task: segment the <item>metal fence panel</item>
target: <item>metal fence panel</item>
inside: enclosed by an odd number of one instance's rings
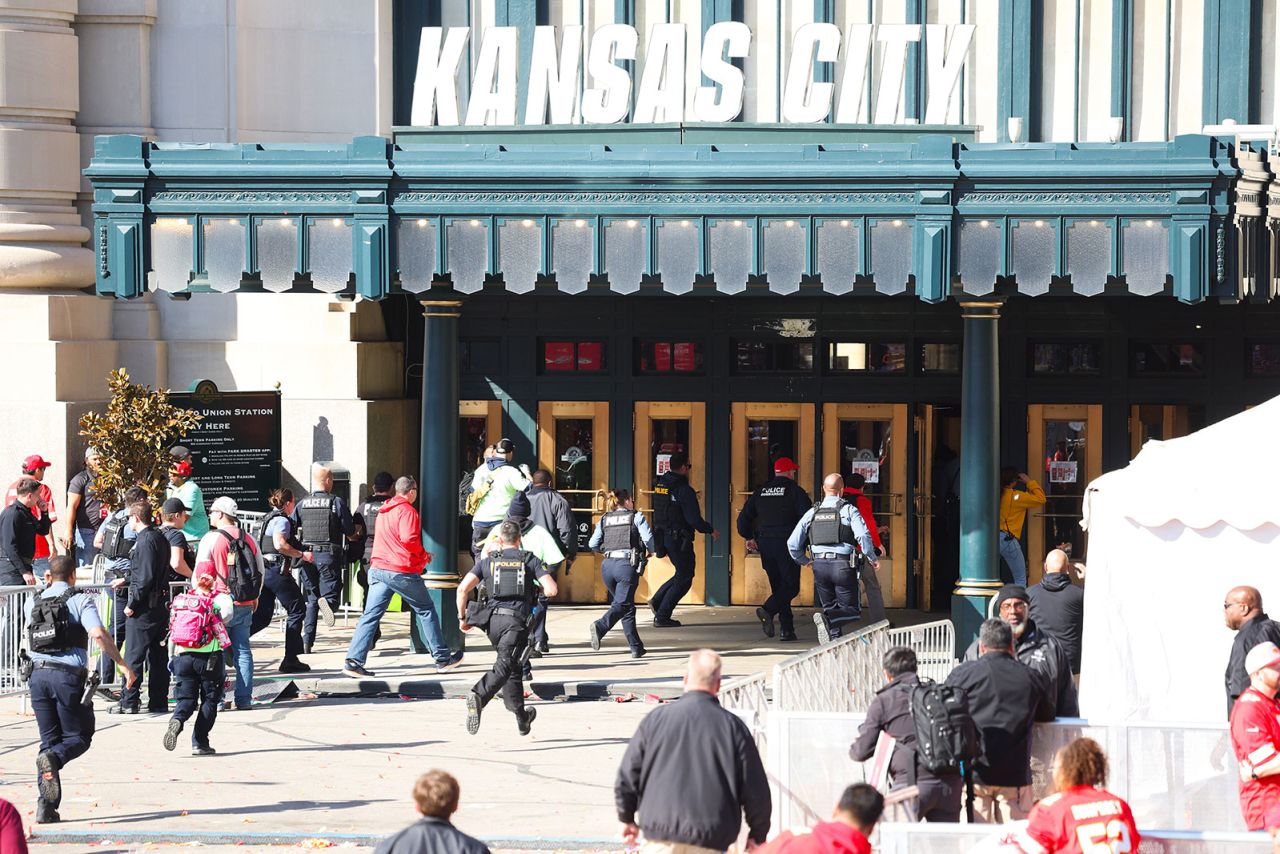
[[[945,680],[955,666],[955,632],[953,623],[949,619],[934,622],[892,629],[888,631],[890,646],[907,646],[917,653],[918,676],[940,682]]]
[[[884,652],[890,647],[887,621],[881,621],[858,630],[835,641],[779,663],[774,667],[772,685],[772,709],[788,711],[849,712],[865,710],[878,687],[883,683],[881,663]]]
[[[0,696],[25,694],[28,688],[18,679],[19,653],[27,647],[26,628],[26,606],[31,597],[45,588],[22,585],[0,587]],[[110,595],[109,585],[92,584],[88,585],[76,585],[76,590],[93,595],[100,615],[106,620],[106,601]],[[90,655],[96,651],[96,644],[90,643]],[[95,665],[91,657],[90,668]]]
[[[1002,832],[990,825],[978,826],[939,824],[899,824],[885,823],[878,827],[879,844],[877,850],[882,854],[968,854],[979,846]],[[1261,854],[1273,850],[1268,836],[1262,833],[1189,832],[1143,829],[1139,822],[1142,839],[1139,854]],[[993,850],[984,846],[983,851]]]

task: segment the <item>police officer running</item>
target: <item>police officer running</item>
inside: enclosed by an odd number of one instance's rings
[[[291,517],[296,507],[295,496],[289,488],[273,490],[268,500],[271,510],[264,519],[258,545],[264,564],[264,583],[251,621],[250,634],[255,634],[271,624],[277,600],[286,613],[284,656],[278,668],[281,673],[308,673],[312,668],[300,660],[303,649],[302,634],[306,611],[305,600],[290,570],[292,560],[311,561],[315,555],[304,550],[294,533],[295,527]]]
[[[120,667],[126,686],[134,687],[139,677],[125,662],[103,625],[92,596],[77,592],[72,586],[76,562],[66,555],[52,557],[44,575],[45,589],[27,603],[28,642],[31,669],[28,684],[32,709],[36,718],[40,736],[40,751],[36,759],[38,794],[36,822],[57,823],[61,794],[60,770],[89,749],[96,727],[91,695],[97,678],[88,684],[88,640],[93,637],[104,653]]]
[[[655,548],[653,534],[643,514],[635,511],[629,491],[625,489],[613,489],[606,500],[606,511],[598,523],[589,542],[589,547],[603,555],[602,574],[610,599],[610,607],[602,617],[589,626],[589,640],[593,650],[600,650],[601,638],[621,620],[632,658],[641,658],[646,652],[636,627],[634,602],[637,585],[649,553]]]
[[[539,588],[550,598],[559,592],[554,577],[534,555],[522,549],[519,530],[515,522],[505,521],[498,525],[498,539],[501,550],[481,559],[467,574],[458,587],[456,604],[462,631],[469,631],[472,625],[484,629],[497,654],[490,672],[484,674],[467,695],[467,731],[473,735],[479,731],[481,713],[485,705],[501,691],[506,708],[515,715],[520,735],[528,735],[537,710],[524,707],[521,658],[528,654],[528,638],[532,607]],[[482,583],[488,600],[467,605],[468,594]]]
[[[341,498],[332,494],[333,476],[328,468],[315,463],[312,469],[312,480],[317,490],[297,502],[294,515],[297,537],[305,549],[312,553],[312,560],[302,562],[303,588],[307,597],[303,630],[303,652],[310,655],[315,639],[318,618],[323,618],[326,628],[335,625],[334,611],[339,608],[342,588],[342,560],[345,553],[344,538],[355,534],[352,517]]]
[[[802,564],[811,562],[804,553],[807,540],[813,568],[815,590],[821,609],[814,617],[820,645],[841,636],[842,625],[860,620],[860,605],[855,565],[859,548],[867,557],[873,570],[878,567],[871,535],[857,508],[840,498],[844,484],[840,473],[831,473],[823,480],[823,498],[800,519],[787,542],[788,549],[793,559]]]
[[[739,535],[743,537],[749,550],[758,552],[770,585],[771,595],[756,612],[764,634],[771,638],[775,635],[774,616],[778,616],[782,641],[796,641],[791,603],[800,591],[800,569],[788,550],[787,538],[799,520],[812,505],[812,500],[806,491],[795,482],[798,466],[791,458],[781,457],[774,464],[774,477],[767,481],[748,498],[739,514],[736,524]]]
[[[670,469],[656,481],[652,500],[654,527],[658,530],[655,540],[656,556],[669,558],[675,571],[673,576],[650,598],[649,605],[654,614],[653,627],[679,627],[681,623],[671,618],[674,608],[692,586],[696,569],[694,546],[694,531],[712,535],[713,540],[718,540],[720,535],[702,516],[696,492],[688,483],[690,464],[684,452],[674,452],[669,461]]]

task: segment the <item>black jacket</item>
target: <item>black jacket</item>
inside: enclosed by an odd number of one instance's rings
[[[1242,624],[1236,635],[1231,650],[1225,676],[1227,700],[1228,721],[1235,701],[1250,683],[1250,679],[1244,668],[1245,659],[1249,651],[1256,645],[1269,641],[1280,645],[1280,623],[1273,621],[1264,613],[1260,612],[1257,616]]]
[[[34,557],[37,535],[48,535],[50,529],[50,521],[47,513],[42,513],[39,519],[34,516],[31,509],[15,500],[0,513],[0,569],[24,574],[32,572],[32,562]]]
[[[1018,660],[1036,672],[1044,679],[1049,696],[1054,700],[1055,717],[1079,717],[1078,695],[1071,675],[1070,662],[1065,651],[1057,641],[1039,628],[1034,620],[1028,619],[1023,635],[1016,642],[1016,652]],[[964,661],[972,661],[978,659],[978,643],[976,639],[966,652]]]
[[[775,475],[752,494],[745,503],[736,520],[737,533],[746,540],[761,537],[775,537],[785,540],[805,513],[814,505],[807,492],[790,478],[782,475]],[[759,503],[764,490],[771,490],[782,499],[787,513],[787,521],[779,520],[779,524],[770,525],[764,515],[760,513]],[[771,496],[766,500],[779,500]]]
[[[458,830],[447,820],[424,816],[422,819],[381,842],[375,850],[375,854],[490,854],[490,849],[482,842]]]
[[[658,480],[668,487],[672,506],[668,520],[654,520],[654,528],[689,534],[692,530],[709,535],[714,530],[712,525],[702,517],[697,493],[689,484],[686,476],[667,471]]]
[[[881,730],[894,738],[896,742],[889,766],[892,788],[896,789],[937,777],[926,768],[917,766],[915,750],[916,734],[910,703],[911,690],[921,683],[916,673],[908,672],[899,675],[878,690],[867,710],[866,717],[850,750],[851,759],[864,762],[872,757]]]
[[[170,569],[171,548],[165,536],[156,527],[151,526],[137,533],[137,539],[130,557],[131,569],[129,576],[127,606],[137,616],[163,605],[168,593],[167,587]]]
[[[1006,653],[989,652],[975,660],[962,662],[948,676],[946,684],[962,688],[966,693],[971,714],[983,737],[984,757],[974,764],[977,783],[995,786],[1024,786],[1030,784],[1031,727],[1034,721],[1053,721],[1054,704],[1042,676]]]
[[[578,541],[571,506],[565,497],[550,487],[531,486],[526,494],[531,505],[530,519],[548,531],[556,541],[567,561],[572,563],[577,553]]]
[[[1084,592],[1080,586],[1073,584],[1068,573],[1047,573],[1040,583],[1028,588],[1029,616],[1042,631],[1056,639],[1067,654],[1072,674],[1079,674],[1081,663]]]
[[[620,765],[615,786],[615,799],[620,822],[639,824],[647,839],[725,850],[736,841],[745,814],[750,839],[762,844],[770,829],[771,797],[761,759],[747,726],[737,716],[721,708],[716,698],[705,691],[688,691],[675,703],[657,708],[642,721],[628,745]]]

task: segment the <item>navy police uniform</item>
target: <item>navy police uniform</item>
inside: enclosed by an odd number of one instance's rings
[[[296,529],[292,520],[279,509],[273,509],[263,520],[259,548],[264,564],[264,580],[251,625],[251,636],[269,626],[274,616],[275,605],[277,600],[286,613],[284,662],[294,665],[303,650],[303,628],[306,611],[305,599],[290,571],[290,559],[276,548],[274,534],[278,532],[283,534],[288,545],[299,551],[306,551],[294,533]]]
[[[645,650],[637,630],[635,616],[635,595],[642,567],[638,561],[637,550],[642,547],[652,553],[654,546],[654,535],[642,512],[619,508],[602,515],[589,541],[589,547],[603,555],[602,574],[610,600],[609,610],[589,628],[592,647],[598,650],[600,639],[620,621],[633,657],[644,656]]]
[[[127,588],[127,608],[133,613],[125,620],[125,643],[123,653],[125,662],[140,677],[133,687],[124,687],[121,692],[118,710],[132,713],[139,709],[141,676],[145,665],[148,671],[148,710],[152,712],[167,712],[170,681],[169,658],[166,640],[168,629],[168,581],[170,570],[171,548],[165,536],[154,526],[139,530],[131,556],[131,567]]]
[[[306,597],[306,604],[303,631],[304,652],[309,653],[314,643],[320,607],[320,599],[324,599],[330,614],[338,610],[343,585],[342,568],[345,555],[344,538],[354,535],[354,526],[351,515],[341,498],[326,492],[316,491],[298,501],[295,506],[293,518],[298,540],[314,555],[314,563],[301,563],[303,586]]]
[[[770,584],[771,595],[760,608],[769,616],[766,631],[772,637],[772,617],[778,616],[783,641],[795,639],[791,602],[800,592],[800,569],[787,548],[787,538],[812,504],[809,494],[791,478],[777,474],[758,489],[748,498],[736,521],[737,532],[744,538],[756,540],[762,566]]]
[[[702,517],[696,492],[689,484],[686,476],[669,471],[656,480],[653,501],[654,527],[658,529],[656,544],[660,547],[654,554],[667,557],[675,570],[674,575],[651,597],[649,604],[655,615],[655,624],[668,623],[676,606],[692,587],[696,569],[694,546],[694,532],[712,534],[713,526]]]
[[[821,610],[814,618],[819,627],[819,640],[824,641],[824,631],[831,638],[840,637],[843,625],[860,620],[860,605],[855,564],[859,548],[865,556],[875,554],[872,538],[863,518],[855,506],[836,496],[824,496],[821,502],[808,510],[793,530],[787,544],[791,555],[799,564],[809,563],[804,551],[807,542],[812,561],[815,589]]]

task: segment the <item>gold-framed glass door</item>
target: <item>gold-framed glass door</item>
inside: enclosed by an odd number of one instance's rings
[[[1203,406],[1181,405],[1142,404],[1131,406],[1129,424],[1131,447],[1131,459],[1136,457],[1146,442],[1152,440],[1163,441],[1184,436],[1203,428],[1205,424],[1205,411]]]
[[[602,603],[606,600],[598,556],[585,546],[603,510],[603,498],[608,487],[609,431],[607,402],[543,401],[538,406],[538,464],[552,473],[553,486],[570,502],[579,549],[575,561],[558,574],[559,592],[554,601],[576,603]]]
[[[958,578],[959,556],[959,449],[961,424],[958,406],[921,405],[915,420],[917,443],[916,479],[911,510],[916,519],[915,534],[916,539],[912,570],[916,577],[919,607],[924,610],[949,610],[952,593]]]
[[[1078,404],[1063,405],[1033,404],[1028,407],[1028,475],[1041,483],[1048,498],[1044,507],[1028,513],[1026,537],[1028,584],[1037,584],[1042,575],[1044,556],[1052,548],[1065,547],[1073,561],[1085,560],[1086,536],[1079,524],[1082,518],[1083,496],[1089,482],[1102,474],[1102,405]]]
[[[690,484],[698,495],[705,515],[706,404],[702,402],[636,402],[634,411],[635,451],[635,487],[632,491],[637,509],[644,513],[652,527],[652,500],[654,480],[666,470],[671,454],[683,451],[691,462]],[[646,570],[637,587],[637,600],[643,602],[675,573],[669,559],[651,556]],[[705,560],[697,560],[693,586],[682,602],[693,604],[705,604]]]
[[[906,579],[908,570],[906,533],[907,527],[907,457],[906,452],[907,404],[863,404],[842,403],[823,406],[823,474],[836,471],[846,476],[856,471],[866,478],[865,494],[871,501],[882,544],[888,553],[880,561],[878,577],[887,607],[900,608],[906,605]]]
[[[730,491],[732,498],[730,525],[734,525],[748,497],[773,475],[773,464],[779,457],[789,457],[798,464],[797,483],[813,494],[815,408],[813,404],[787,403],[733,403],[731,415],[731,478]],[[744,540],[733,531],[731,554],[731,603],[741,605],[758,605],[770,596],[770,585],[757,554],[747,552]],[[813,602],[812,573],[801,572],[801,592],[794,603],[805,607]]]
[[[483,461],[483,450],[501,438],[502,411],[501,402],[496,400],[462,400],[459,404],[459,443],[460,477],[472,475]],[[468,571],[473,564],[470,548],[472,532],[470,516],[459,516],[459,548],[458,557],[460,574]]]

